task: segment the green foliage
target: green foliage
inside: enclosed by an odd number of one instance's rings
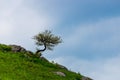
[[[0,52],[0,80],[82,80],[79,78],[83,77],[79,74],[79,76],[77,73],[69,71],[65,69],[62,69],[57,66],[54,64],[50,63],[50,62],[40,58],[30,57],[28,58],[24,56],[24,53],[17,53],[13,54],[12,52],[6,52],[6,54],[1,51]],[[66,76],[64,77],[57,75],[54,73],[56,71],[60,71],[66,74]]]
[[[57,36],[55,36],[50,32],[52,31],[46,30],[45,31],[45,32],[40,33],[36,35],[35,35],[33,39],[35,39],[37,47],[38,46],[45,46],[47,48],[45,49],[52,50],[54,49],[52,48],[62,42],[61,38]]]
[[[0,44],[0,51],[6,52],[11,51],[11,47],[7,45],[4,44]]]

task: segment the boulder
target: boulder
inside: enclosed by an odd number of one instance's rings
[[[26,52],[32,55],[33,55],[35,54],[31,51],[27,50]]]
[[[59,64],[55,64],[60,68],[68,70],[65,66]]]
[[[12,52],[27,52],[26,49],[20,46],[16,45],[9,45],[11,48]]]
[[[40,61],[41,60],[48,62],[50,62],[44,57],[40,57]]]
[[[65,73],[58,71],[57,72],[53,72],[56,74],[60,76],[66,77],[64,76],[66,76]]]
[[[82,79],[83,80],[94,80],[88,77],[83,76]]]

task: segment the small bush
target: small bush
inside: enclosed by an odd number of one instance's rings
[[[4,44],[0,44],[0,51],[5,52],[11,51],[11,47],[7,45]]]

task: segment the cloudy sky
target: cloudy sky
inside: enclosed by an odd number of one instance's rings
[[[119,77],[120,72],[119,68],[120,68],[120,35],[120,2],[119,0],[0,0],[0,43],[9,44],[16,44],[21,45],[27,49],[30,50],[35,51],[36,45],[35,47],[34,40],[31,38],[38,33],[47,29],[51,30],[54,34],[59,35],[63,39],[63,43],[55,47],[53,51],[50,51],[44,52],[44,56],[48,59],[52,61],[54,61],[61,64],[65,66],[69,69],[76,72],[80,72],[82,74],[90,77],[94,79],[95,80],[120,80],[120,75]]]

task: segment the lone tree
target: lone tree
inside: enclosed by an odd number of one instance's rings
[[[62,42],[61,38],[52,34],[51,31],[47,30],[45,30],[45,31],[34,36],[33,39],[34,39],[37,46],[44,46],[44,48],[42,49],[37,49],[36,53],[34,54],[38,57],[42,56],[41,55],[41,51],[42,52],[46,50],[53,50],[53,47],[57,45]]]

